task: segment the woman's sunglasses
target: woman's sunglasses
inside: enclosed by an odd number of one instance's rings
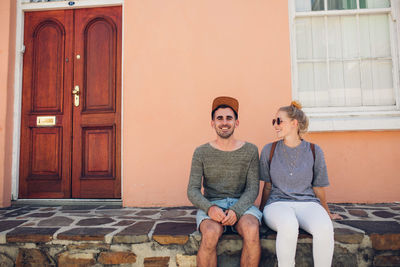
[[[272,120],[272,125],[274,126],[276,122],[278,126],[279,125],[283,122],[284,122],[281,118],[278,117],[278,118]]]

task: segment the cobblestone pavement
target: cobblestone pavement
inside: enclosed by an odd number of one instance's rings
[[[185,238],[196,231],[195,220],[196,211],[193,207],[153,208],[125,208],[113,205],[73,205],[51,206],[39,206],[26,204],[21,206],[16,206],[0,209],[0,244],[11,242],[45,242],[56,239],[60,240],[89,241],[104,241],[108,243],[139,243],[153,239],[162,244],[167,236],[170,241],[171,236],[177,238],[174,242],[179,242],[179,238]],[[334,222],[335,232],[335,237],[359,234],[368,234],[375,233],[380,234],[393,233],[400,234],[400,203],[385,203],[381,204],[330,204],[331,211],[338,213],[343,216],[344,220]],[[274,232],[263,227],[261,232],[265,237],[272,236]],[[307,235],[304,231],[300,233]]]

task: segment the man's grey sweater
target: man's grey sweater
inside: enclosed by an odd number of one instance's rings
[[[208,210],[213,204],[209,201],[227,198],[235,198],[240,199],[230,209],[236,213],[238,219],[242,216],[245,211],[252,206],[258,195],[259,191],[259,160],[258,149],[255,145],[246,142],[243,146],[236,150],[232,151],[224,151],[214,148],[208,143],[202,145],[196,149],[193,155],[191,169],[190,178],[187,193],[189,200],[198,208],[208,213]],[[201,192],[201,185],[203,177],[204,197]]]

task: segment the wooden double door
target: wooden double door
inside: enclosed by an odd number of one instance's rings
[[[76,9],[25,13],[24,28],[24,39],[25,51],[24,56],[20,156],[19,198],[120,198],[121,194],[121,40],[121,7],[108,7],[106,8]]]

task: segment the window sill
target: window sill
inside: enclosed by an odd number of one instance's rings
[[[305,110],[306,113],[310,120],[309,132],[318,132],[341,131],[357,131],[380,130],[400,130],[400,111],[353,112],[340,112],[330,113],[314,112]]]

